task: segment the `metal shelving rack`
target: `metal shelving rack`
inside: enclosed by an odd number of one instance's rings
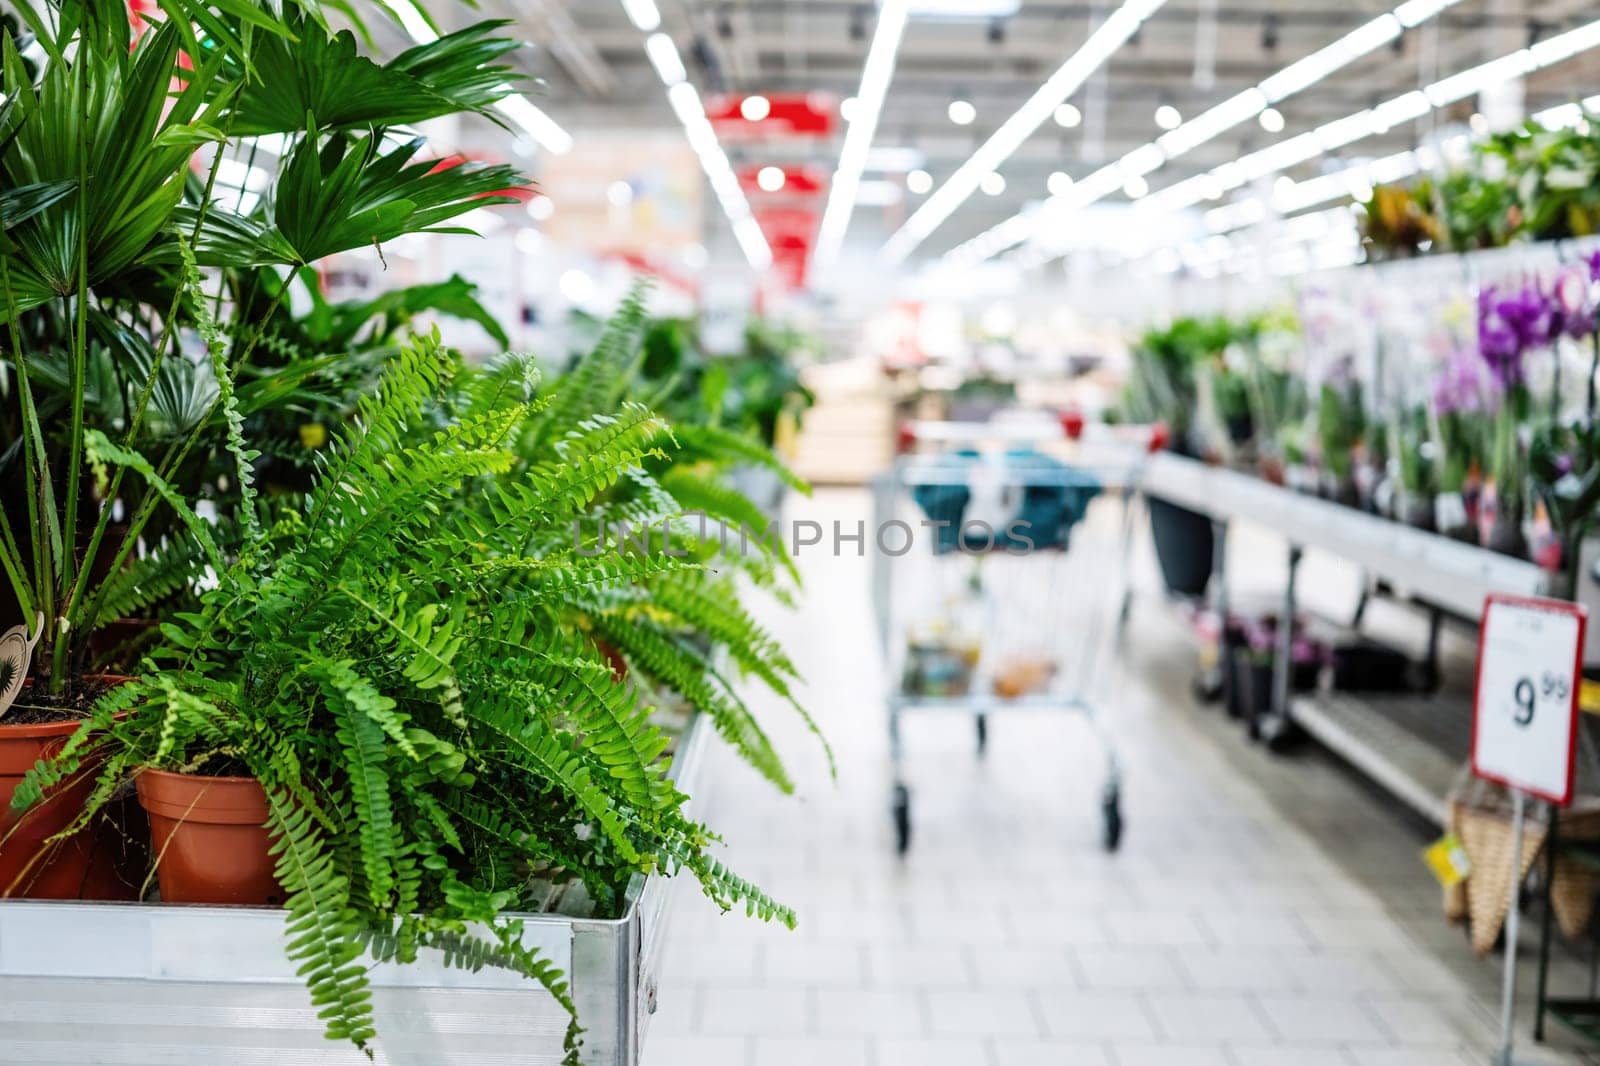
[[[1217,562],[1212,581],[1214,607],[1226,618],[1228,598],[1225,543],[1229,523],[1248,522],[1278,532],[1287,542],[1288,577],[1283,592],[1280,618],[1296,615],[1298,568],[1306,550],[1324,552],[1358,565],[1371,577],[1434,609],[1429,639],[1431,656],[1441,613],[1476,622],[1489,592],[1543,595],[1551,592],[1550,574],[1535,565],[1271,484],[1251,475],[1165,453],[1151,459],[1140,490],[1210,517],[1217,532]],[[1298,726],[1367,774],[1423,816],[1443,825],[1446,819],[1445,796],[1467,756],[1471,708],[1462,701],[1436,696],[1329,693],[1292,694],[1289,675],[1292,626],[1279,626],[1271,713],[1262,721],[1261,734],[1270,742]]]

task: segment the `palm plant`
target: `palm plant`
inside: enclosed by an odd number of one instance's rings
[[[17,7],[39,62],[30,66],[9,34],[1,44],[0,175],[6,186],[0,259],[0,322],[7,334],[0,374],[0,471],[0,566],[17,615],[35,640],[40,689],[61,699],[90,667],[89,637],[119,610],[138,609],[183,581],[144,565],[147,589],[131,589],[124,577],[146,537],[181,539],[170,497],[217,493],[223,435],[241,430],[224,417],[224,382],[234,383],[239,420],[300,397],[303,384],[328,367],[321,351],[293,352],[272,343],[273,329],[300,269],[330,254],[442,228],[468,210],[505,201],[495,194],[520,182],[510,169],[469,164],[442,169],[421,156],[421,142],[394,135],[401,123],[453,112],[483,111],[506,91],[511,76],[500,60],[513,46],[489,22],[412,49],[383,66],[356,54],[353,36],[329,31],[314,0],[281,5],[257,0],[162,0],[163,21],[137,28],[118,0],[28,0]],[[251,175],[269,137],[287,146],[281,166],[258,201],[218,179],[227,165]],[[97,468],[85,444],[92,430],[150,461]]]

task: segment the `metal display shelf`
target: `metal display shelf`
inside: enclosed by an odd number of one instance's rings
[[[1155,455],[1144,472],[1143,492],[1210,516],[1215,521],[1242,520],[1274,529],[1297,548],[1322,550],[1363,567],[1370,575],[1462,617],[1477,619],[1489,591],[1535,595],[1548,592],[1548,574],[1533,564],[1410,527],[1336,503],[1277,486],[1251,475],[1170,454]]]
[[[350,1045],[328,1041],[301,979],[285,956],[282,911],[260,908],[8,901],[0,903],[0,1059],[7,1066],[102,1063],[135,1066],[351,1066],[370,1061]],[[488,969],[476,973],[445,967],[437,955],[426,955],[412,966],[381,965],[370,970],[378,1036],[375,1061],[400,1066],[551,1066],[561,1063],[567,1013],[543,988],[512,973]],[[584,1030],[584,1066],[637,1066],[656,997],[656,980],[665,942],[670,882],[661,875],[634,878],[624,916],[614,920],[572,918],[554,914],[524,914],[525,940],[566,973]],[[683,738],[674,768],[679,787],[693,791],[711,731],[697,718]]]
[[[1542,596],[1550,591],[1550,575],[1535,565],[1272,484],[1251,475],[1170,454],[1154,456],[1145,471],[1141,491],[1210,517],[1217,533],[1211,599],[1219,618],[1229,616],[1226,539],[1229,523],[1243,521],[1272,530],[1287,540],[1288,570],[1278,617],[1293,618],[1297,612],[1297,577],[1304,550],[1317,550],[1353,563],[1369,576],[1430,607],[1427,665],[1430,680],[1437,681],[1439,628],[1444,613],[1476,622],[1489,592]],[[1258,719],[1256,732],[1272,746],[1303,729],[1424,817],[1442,826],[1448,818],[1446,797],[1470,752],[1471,701],[1451,696],[1336,693],[1291,694],[1289,673],[1293,626],[1279,625],[1270,711]]]
[[[1470,752],[1470,707],[1455,705],[1439,696],[1314,693],[1295,697],[1291,705],[1292,719],[1304,730],[1423,817],[1442,828],[1447,825],[1449,814],[1447,796]]]

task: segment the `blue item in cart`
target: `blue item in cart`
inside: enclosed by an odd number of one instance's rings
[[[1019,468],[1039,472],[1041,483],[1027,483],[1023,477],[1022,497],[1018,512],[1007,528],[996,532],[996,547],[1010,550],[1026,550],[1031,540],[1034,551],[1067,546],[1072,528],[1085,517],[1090,503],[1102,491],[1099,481],[1088,473],[1032,450],[1017,450],[1006,453],[1006,465],[1014,470]],[[1012,536],[1011,530],[1021,528],[1027,537]]]
[[[1066,547],[1072,527],[1085,517],[1090,502],[1101,492],[1101,484],[1091,475],[1029,448],[1006,452],[1004,459],[1010,480],[1021,482],[1021,500],[1015,516],[999,530],[964,528],[965,513],[972,496],[969,486],[959,483],[922,484],[912,487],[913,500],[923,512],[934,533],[934,552],[941,555],[957,550],[978,552],[996,549],[1014,551],[1040,550]],[[947,455],[941,463],[956,473],[966,472],[981,455],[976,451],[965,449]],[[1027,472],[1034,472],[1041,483],[1027,483]]]
[[[934,549],[936,554],[946,554],[961,546],[961,527],[965,511],[971,499],[971,490],[964,484],[918,484],[912,490],[913,500],[926,516],[934,534]],[[940,465],[948,465],[953,472],[965,472],[980,455],[969,449],[963,449],[943,458]]]

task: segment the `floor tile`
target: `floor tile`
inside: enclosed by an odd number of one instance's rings
[[[1074,949],[1071,954],[1083,987],[1095,990],[1137,989],[1148,990],[1178,990],[1188,986],[1177,964],[1174,949],[1110,947]]]
[[[1316,1043],[1334,1045],[1385,1045],[1389,1043],[1385,1031],[1365,1004],[1360,1001],[1323,996],[1290,998],[1280,996],[1258,995],[1256,1000],[1276,1036],[1285,1042],[1297,1044]]]
[[[825,1035],[920,1036],[928,1033],[924,1010],[917,993],[907,989],[823,987],[815,990],[817,1033]]]
[[[926,993],[931,1030],[934,1034],[944,1036],[992,1035],[1026,1037],[1042,1035],[1039,1016],[1027,994],[1020,991],[965,990],[953,991],[930,990]]]
[[[1268,1039],[1272,1035],[1262,1019],[1260,1011],[1246,994],[1197,994],[1151,993],[1147,999],[1159,1031],[1164,1039],[1176,1042],[1206,1042],[1243,1041]]]
[[[942,1038],[938,1039],[885,1039],[876,1042],[874,1066],[986,1066],[990,1061],[983,1041],[970,1038]]]
[[[1111,1060],[1100,1045],[1089,1043],[1066,1043],[1053,1041],[1023,1040],[1002,1037],[995,1040],[992,1045],[996,1066],[1112,1066]]]
[[[796,1036],[805,1034],[809,1027],[806,990],[792,987],[749,988],[720,985],[705,985],[701,992],[700,1032],[715,1036]]]
[[[1218,1046],[1117,1042],[1112,1045],[1112,1052],[1118,1066],[1234,1066],[1225,1050]]]
[[[869,1044],[866,1038],[855,1039],[843,1038],[789,1037],[785,1038],[757,1038],[754,1042],[753,1066],[869,1066]]]
[[[1130,993],[1081,993],[1060,997],[1040,996],[1041,1015],[1047,1034],[1052,1037],[1073,1040],[1130,1038],[1148,1040],[1156,1040],[1156,1032],[1151,1015],[1141,996]]]
[[[1078,981],[1068,950],[1060,947],[1047,948],[980,945],[970,949],[976,981],[979,987],[1036,989],[1040,990],[1077,989]]]
[[[689,1037],[658,1035],[647,1040],[643,1066],[750,1066],[748,1042],[745,1038],[720,1037]]]

